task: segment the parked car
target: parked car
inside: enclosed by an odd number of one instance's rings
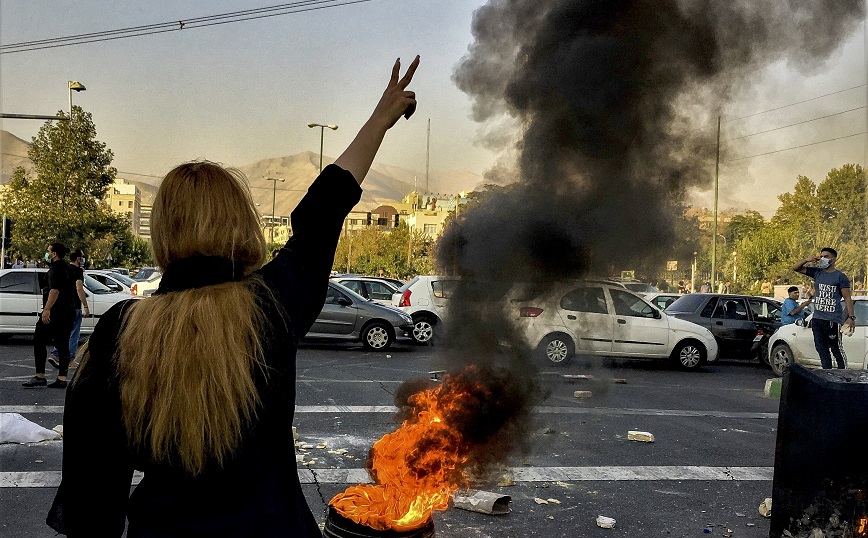
[[[132,294],[143,297],[147,297],[153,294],[159,287],[162,274],[158,267],[146,267],[139,270],[132,278],[136,283],[130,287]]]
[[[644,299],[661,310],[664,310],[683,295],[675,293],[665,293],[661,292],[659,293],[650,293],[643,295]]]
[[[0,334],[32,334],[38,317],[42,309],[43,299],[42,289],[47,287],[47,268],[24,268],[0,270],[0,323]],[[99,318],[113,305],[121,301],[134,298],[131,294],[114,292],[88,275],[84,276],[84,288],[91,316],[82,320],[81,334],[90,334]]]
[[[332,280],[337,282],[364,297],[379,304],[386,306],[392,306],[392,298],[393,294],[397,293],[398,288],[391,283],[379,278],[369,277],[337,277]]]
[[[620,281],[620,283],[629,290],[640,295],[647,294],[660,293],[659,289],[652,285],[638,281]]]
[[[410,338],[413,330],[413,321],[410,316],[396,309],[380,305],[367,299],[332,280],[328,284],[328,291],[322,311],[305,337],[308,340],[335,339],[340,340],[361,341],[366,349],[378,351],[388,349],[397,338]]]
[[[773,334],[769,342],[769,352],[768,361],[774,373],[779,376],[783,374],[788,365],[796,362],[807,367],[818,368],[822,366],[814,345],[813,332],[810,326],[812,315],[805,320],[800,320],[795,323],[782,326]],[[868,369],[868,296],[854,297],[854,312],[856,319],[853,336],[841,336],[841,341],[848,369]]]
[[[738,358],[756,358],[765,362],[768,339],[781,325],[781,305],[778,301],[768,298],[742,295],[693,293],[682,296],[666,308],[666,314],[696,323],[710,330],[719,344],[721,357]]]
[[[506,307],[525,340],[544,362],[551,364],[566,364],[575,354],[598,356],[666,358],[685,369],[694,370],[718,358],[718,346],[710,331],[696,324],[667,315],[634,293],[623,288],[619,284],[602,281],[586,281],[560,284],[536,297],[528,298],[513,295]]]
[[[161,272],[158,267],[142,267],[132,276],[133,280],[140,281],[148,281],[160,276]]]
[[[392,297],[392,304],[407,314],[411,315],[414,325],[412,336],[417,343],[430,343],[435,336],[438,325],[442,324],[447,308],[449,297],[453,294],[458,280],[454,277],[432,276],[418,276],[402,286]]]
[[[109,271],[128,277],[131,277],[129,269],[125,268],[117,267],[113,267],[115,268],[110,268]]]
[[[88,270],[84,272],[114,292],[122,292],[132,294],[131,288],[137,283],[129,277],[115,272],[111,270]]]

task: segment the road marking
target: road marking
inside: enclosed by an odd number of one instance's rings
[[[774,471],[773,467],[718,467],[696,466],[600,466],[598,467],[521,467],[510,469],[516,483],[609,481],[772,481]],[[362,468],[338,469],[324,468],[322,469],[298,469],[298,475],[302,484],[351,484],[371,482],[366,470]],[[56,488],[60,483],[61,471],[34,471],[32,472],[0,472],[0,488]],[[143,474],[136,472],[133,477],[132,485],[139,484]]]
[[[701,417],[751,419],[778,419],[778,413],[748,412],[735,412],[711,410],[637,409],[560,407],[537,407],[536,412],[544,414],[574,414],[616,416],[624,415],[688,417]],[[394,414],[398,409],[394,406],[383,405],[379,406],[327,405],[320,406],[296,406],[295,414],[339,413],[350,414],[376,414],[383,413]],[[0,412],[27,414],[40,414],[63,413],[63,406],[17,405],[0,405]]]

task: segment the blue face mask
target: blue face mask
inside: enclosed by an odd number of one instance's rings
[[[45,261],[48,262],[50,261],[50,256],[48,252],[46,252],[44,256]]]
[[[830,260],[826,258],[821,257],[818,261],[818,267],[822,269],[824,269],[828,268],[830,264]]]

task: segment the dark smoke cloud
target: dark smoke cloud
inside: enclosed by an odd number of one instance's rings
[[[710,129],[693,131],[697,121],[708,123],[730,93],[746,84],[767,64],[784,58],[798,68],[814,68],[833,51],[864,17],[863,0],[718,1],[691,0],[493,0],[475,12],[473,27],[475,42],[454,73],[455,83],[473,99],[475,120],[494,121],[508,114],[523,131],[519,145],[519,182],[449,228],[437,251],[444,270],[485,279],[544,279],[560,276],[576,276],[602,268],[666,256],[673,237],[673,206],[690,186],[707,185],[712,179],[714,147]]]
[[[445,351],[441,346],[437,364],[454,372],[469,364],[482,364],[526,396],[512,398],[520,407],[495,408],[498,423],[516,439],[528,438],[528,407],[541,396],[529,355],[513,328],[508,298],[520,282],[538,290],[557,279],[574,278],[666,259],[676,238],[677,205],[690,187],[708,185],[713,179],[714,143],[710,126],[729,95],[749,88],[751,78],[772,62],[786,60],[798,69],[815,69],[861,21],[865,11],[863,0],[546,0],[492,0],[475,13],[473,25],[474,42],[454,73],[455,84],[472,98],[474,119],[495,127],[506,124],[519,128],[520,142],[503,150],[516,155],[517,170],[510,172],[500,164],[486,176],[496,184],[515,177],[516,182],[483,195],[480,204],[462,213],[446,230],[437,247],[440,272],[461,277],[462,286],[450,297]],[[496,447],[501,457],[514,445],[499,443],[503,437],[496,432],[472,445],[474,453],[485,453],[485,447]],[[472,412],[465,417],[470,425],[478,423]],[[413,393],[418,387],[411,384],[401,394]]]

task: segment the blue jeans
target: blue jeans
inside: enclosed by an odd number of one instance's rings
[[[827,320],[814,318],[811,322],[815,347],[821,361],[822,368],[831,370],[832,366],[831,355],[835,355],[837,366],[840,370],[846,368],[846,360],[841,347],[840,335],[838,331],[839,324],[835,322]]]
[[[76,354],[78,347],[80,336],[80,330],[83,317],[81,308],[75,310],[75,317],[69,341],[69,349],[71,360],[73,360]],[[52,356],[58,357],[58,351],[56,347],[54,347],[51,352]]]

